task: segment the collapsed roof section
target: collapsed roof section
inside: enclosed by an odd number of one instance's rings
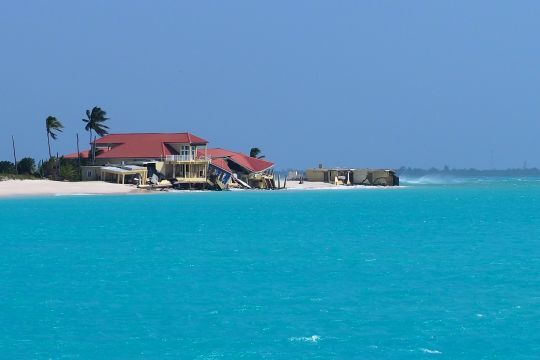
[[[233,173],[230,162],[231,162],[243,168],[249,172],[256,173],[261,173],[272,168],[275,164],[266,160],[249,157],[248,155],[239,152],[218,148],[206,150],[206,156],[210,158],[211,164],[221,169],[230,173]],[[199,151],[198,156],[204,156],[203,152]]]

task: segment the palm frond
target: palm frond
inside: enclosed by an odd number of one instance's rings
[[[250,155],[249,156],[253,158],[257,158],[260,154],[261,153],[261,149],[256,147],[252,147],[250,151]]]
[[[64,127],[63,125],[56,117],[52,116],[48,116],[46,119],[46,128],[47,132],[53,140],[57,140],[57,133],[54,132],[62,132]]]
[[[86,114],[89,120],[83,119],[86,123],[85,130],[88,131],[93,131],[101,137],[108,134],[109,127],[103,123],[110,119],[106,116],[106,112],[99,107],[95,106],[90,110],[86,110]]]

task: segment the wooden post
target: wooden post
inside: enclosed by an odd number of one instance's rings
[[[286,187],[287,179],[287,177],[285,177],[283,189],[287,188]]]
[[[15,169],[16,174],[18,174],[17,160],[15,146],[14,136],[12,134],[12,141],[13,153]]]
[[[77,147],[78,163],[79,169],[80,171],[81,163],[80,151],[79,144],[79,137],[78,133],[76,133]]]
[[[60,164],[58,152],[57,152],[56,156],[57,172],[57,178],[61,177],[60,176],[60,166],[61,166]]]
[[[280,175],[278,173],[278,189],[282,188],[281,187],[280,179]]]

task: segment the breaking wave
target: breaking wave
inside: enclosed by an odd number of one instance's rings
[[[442,185],[461,184],[466,183],[475,179],[468,179],[449,176],[435,175],[426,175],[421,177],[415,178],[410,178],[406,176],[400,177],[400,184],[407,185]]]
[[[293,337],[289,338],[290,341],[307,342],[313,343],[317,343],[321,338],[321,337],[317,335],[313,335],[309,337]]]
[[[421,351],[425,353],[432,354],[442,354],[442,352],[437,350],[433,350],[425,348],[420,348],[420,352]]]

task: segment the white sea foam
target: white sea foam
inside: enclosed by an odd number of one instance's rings
[[[408,178],[404,176],[400,178],[400,184],[423,185],[435,185],[458,184],[465,183],[465,179],[449,176],[426,175],[418,178]]]
[[[316,343],[320,340],[321,340],[321,337],[317,335],[313,335],[309,337],[292,337],[288,339],[291,341],[303,342]]]
[[[425,353],[438,355],[443,353],[441,351],[435,350],[424,348],[420,348],[419,350]]]

